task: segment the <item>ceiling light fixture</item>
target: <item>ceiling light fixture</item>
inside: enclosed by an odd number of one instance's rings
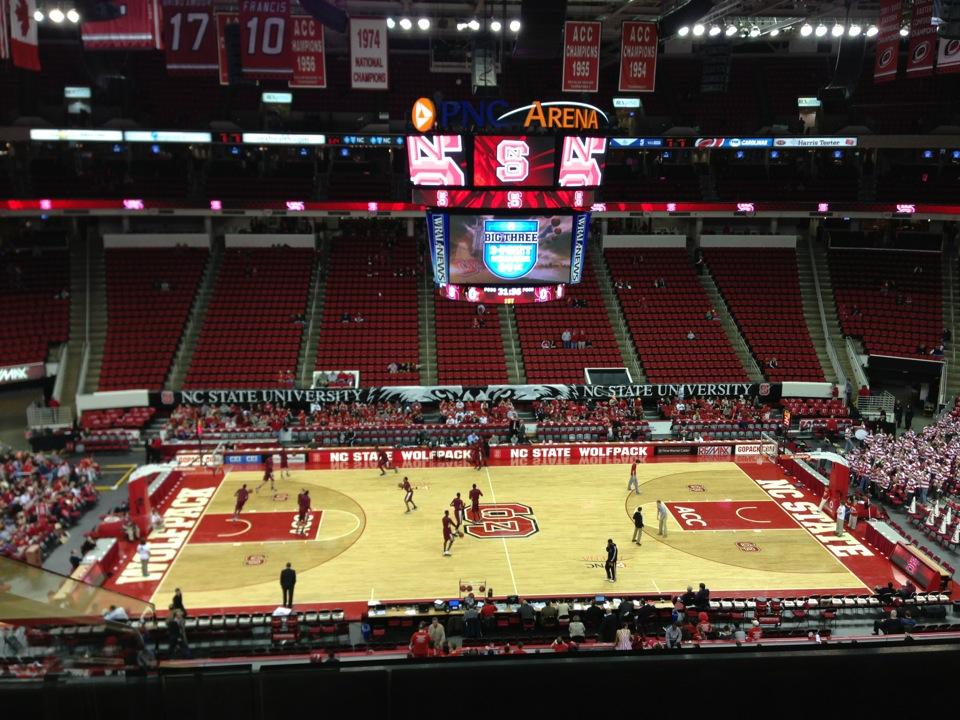
[[[750,29],[749,36],[749,37],[754,38],[759,37],[761,33],[761,32],[759,28],[760,27],[754,26]]]
[[[52,22],[57,23],[62,23],[65,18],[63,11],[59,8],[55,8],[49,12],[49,17]]]
[[[408,31],[412,28],[412,21],[408,18],[405,17],[400,19],[399,24],[403,30]]]
[[[691,29],[687,26],[681,26],[678,31],[678,35],[681,37],[685,37],[689,34],[690,30]]]
[[[866,32],[866,36],[871,38],[876,36],[878,33],[878,29],[876,25],[871,25]]]
[[[422,17],[418,19],[417,24],[420,30],[425,31],[429,29],[431,25],[431,21],[426,17]]]
[[[737,27],[733,25],[728,25],[725,31],[725,35],[728,37],[731,37],[737,33]]]
[[[517,33],[521,30],[521,24],[520,20],[515,19],[510,22],[509,27],[510,31]]]
[[[705,31],[705,26],[699,23],[694,26],[692,31],[694,36],[699,37],[703,35]]]
[[[902,27],[899,33],[901,37],[907,37],[909,34],[909,28],[905,27]]]
[[[856,37],[860,35],[862,31],[861,26],[854,24],[848,28],[848,35],[851,37]]]
[[[816,29],[815,32],[816,37],[822,37],[826,35],[828,31],[827,27],[823,24],[819,24]]]
[[[813,27],[809,23],[805,23],[805,24],[801,26],[800,32],[802,37],[806,37],[810,36],[813,32]]]
[[[714,37],[718,36],[721,32],[721,28],[717,25],[713,25],[709,30],[709,36]]]
[[[387,19],[386,17],[386,24],[389,30],[390,29],[394,29],[396,26],[396,22],[392,17],[388,17]]]
[[[499,32],[502,30],[502,26],[501,22],[497,20],[493,20],[490,24],[490,30],[494,32]]]
[[[780,34],[780,30],[778,28],[774,28],[769,32],[770,37],[776,37]]]
[[[837,23],[832,27],[831,32],[832,37],[839,37],[843,35],[845,31],[845,27],[841,24]]]
[[[471,19],[467,24],[470,30],[475,31],[479,31],[480,27],[479,21],[475,19]]]

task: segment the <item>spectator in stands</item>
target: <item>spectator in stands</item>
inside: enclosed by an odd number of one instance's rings
[[[683,608],[694,607],[696,600],[696,594],[693,590],[692,586],[688,585],[686,592],[678,597],[679,601],[683,606]]]
[[[702,611],[698,613],[698,622],[695,629],[695,635],[696,639],[701,640],[709,639],[713,632],[712,626],[709,620],[708,612]]]
[[[352,321],[355,323],[361,323],[365,322],[365,319],[363,315],[359,312],[358,312],[354,314]]]
[[[941,335],[941,342],[945,344],[952,340],[952,332],[949,328],[945,328]]]
[[[568,627],[568,631],[571,641],[583,643],[585,639],[586,629],[579,615],[574,615]]]
[[[533,623],[536,619],[536,612],[532,605],[525,599],[522,599],[520,603],[519,612],[521,623]]]
[[[611,605],[606,611],[600,625],[600,639],[604,642],[615,642],[617,631],[621,624]]]
[[[654,288],[659,289],[665,289],[667,286],[665,279],[662,277],[658,277],[654,282]]]
[[[555,349],[556,347],[555,342],[551,339],[546,339],[541,342],[541,349]]]
[[[468,638],[478,638],[482,636],[479,614],[475,604],[472,606],[467,606],[464,613],[464,636]]]
[[[464,599],[463,601],[465,608],[475,608],[477,605],[477,601],[474,593],[470,592]]]
[[[759,620],[752,620],[752,625],[746,635],[746,640],[752,643],[759,642],[762,638],[762,629]]]
[[[572,333],[570,329],[564,329],[561,335],[562,344],[564,349],[569,349],[573,347],[572,340]]]
[[[433,617],[427,632],[429,636],[431,644],[434,649],[439,649],[446,641],[445,627],[439,623],[439,619],[437,617]]]
[[[172,657],[179,657],[182,653],[189,657],[190,652],[186,636],[184,618],[181,612],[171,606],[167,621],[167,631],[169,647],[169,652]]]
[[[903,628],[904,632],[909,633],[917,624],[916,620],[912,617],[912,613],[909,610],[904,613],[904,616],[901,620],[901,624]]]
[[[893,609],[886,618],[874,622],[873,634],[877,635],[882,633],[884,635],[899,634],[903,632],[903,625],[898,616],[897,610]]]
[[[70,551],[69,561],[73,570],[75,570],[79,566],[83,559],[83,556],[77,548],[75,548]]]
[[[110,605],[107,611],[103,613],[104,620],[115,622],[129,622],[129,617],[124,608],[114,605]]]
[[[547,602],[543,609],[540,612],[540,622],[543,627],[552,627],[556,625],[558,620],[559,615],[557,605],[552,602]]]
[[[484,304],[483,303],[479,303],[476,308],[476,314],[481,316],[485,314],[486,314],[487,310]]]
[[[769,369],[775,369],[779,367],[778,359],[774,356],[769,359],[767,365]]]
[[[187,616],[187,612],[184,603],[181,589],[176,587],[174,593],[170,607],[180,612],[184,618]]]
[[[341,314],[340,321],[342,323],[347,323],[351,322],[351,316],[348,312],[344,312]]]
[[[665,629],[665,641],[667,649],[680,649],[682,646],[682,631],[679,622],[674,622]]]
[[[688,330],[686,337],[687,341],[692,341],[696,339],[697,336],[693,330]]]
[[[556,653],[566,653],[570,649],[570,645],[561,637],[563,636],[558,636],[551,644],[552,650]]]
[[[585,612],[584,615],[584,619],[586,626],[592,630],[597,630],[601,624],[605,613],[602,608],[596,600],[594,600]]]
[[[695,597],[694,606],[701,611],[708,611],[710,607],[709,602],[710,591],[706,588],[705,583],[701,582]]]
[[[427,630],[425,622],[421,621],[417,629],[411,637],[409,644],[409,655],[414,658],[424,658],[429,656],[430,652],[430,636]]]

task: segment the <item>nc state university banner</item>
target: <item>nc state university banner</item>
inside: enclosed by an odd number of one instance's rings
[[[385,19],[351,18],[349,26],[350,40],[350,80],[352,89],[389,90],[387,25]]]
[[[600,47],[602,23],[598,22],[579,22],[567,21],[564,27],[564,44],[562,86],[562,92],[597,92],[599,83]]]
[[[931,74],[933,70],[936,42],[936,27],[931,23],[933,12],[933,0],[916,0],[913,6],[911,21],[908,60],[906,71],[907,77],[918,77]]]
[[[291,17],[292,32],[291,37],[291,52],[293,63],[293,79],[288,83],[290,87],[326,88],[324,26],[311,16],[298,15]]]
[[[239,4],[239,18],[241,25],[241,56],[243,73],[246,78],[258,79],[287,78],[293,73],[288,40],[290,7],[288,0],[242,0]]]
[[[619,92],[653,92],[655,88],[655,80],[658,40],[656,23],[625,21],[622,25],[622,32]]]
[[[217,29],[213,13],[212,0],[163,0],[163,43],[167,72],[171,74],[190,74],[215,73],[218,69]]]
[[[960,40],[954,39],[940,38],[937,65],[937,73],[955,73],[960,72]]]
[[[81,24],[81,36],[85,50],[105,50],[162,49],[161,12],[158,0],[127,0],[120,6],[125,8],[125,14],[113,20],[98,22],[86,22]]]
[[[881,0],[880,9],[880,14],[875,52],[874,75],[875,83],[890,81],[895,79],[897,74],[900,37],[901,0]]]
[[[24,69],[40,71],[40,64],[38,46],[38,30],[37,23],[33,16],[36,9],[36,0],[6,0],[9,12],[10,54],[14,65]]]

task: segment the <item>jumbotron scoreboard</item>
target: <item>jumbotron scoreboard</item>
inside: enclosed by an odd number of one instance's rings
[[[415,135],[407,138],[409,172],[415,202],[425,204],[435,283],[443,297],[454,300],[497,303],[546,302],[563,298],[566,285],[581,282],[595,189],[602,183],[608,139],[601,137],[526,135],[443,135]]]

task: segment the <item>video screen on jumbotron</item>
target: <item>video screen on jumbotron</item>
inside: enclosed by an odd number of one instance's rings
[[[474,140],[473,165],[473,186],[478,187],[548,187],[554,185],[555,160],[555,140],[551,137],[509,136],[476,136]]]
[[[475,214],[448,214],[446,255],[449,260],[447,283],[466,285],[498,285],[511,284],[540,285],[579,282],[588,223],[586,213],[551,215]]]
[[[406,141],[409,177],[412,185],[422,187],[463,187],[467,185],[467,157],[463,135],[436,135],[434,136],[409,136]]]

